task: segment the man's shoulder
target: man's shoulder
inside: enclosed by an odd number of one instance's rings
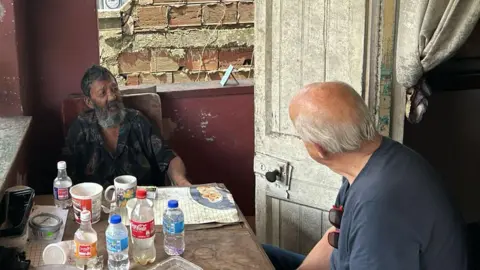
[[[95,116],[93,108],[88,110],[84,111],[77,115],[77,117],[70,123],[68,128],[69,132],[69,134],[74,133],[78,134],[80,132],[84,130],[87,130],[92,127],[96,120],[95,121]]]
[[[151,123],[143,113],[137,110],[129,108],[125,108],[126,114],[126,119],[133,125],[137,125],[141,126],[150,125]]]
[[[94,123],[95,123],[95,114],[93,109],[88,109],[78,114],[78,115],[74,121],[71,123],[75,123],[83,125],[90,125]]]
[[[418,166],[423,167],[431,167],[430,163],[421,155],[417,152],[409,147],[403,144],[393,140],[385,137],[385,149],[380,155],[385,158],[388,157],[392,163],[398,162],[396,163],[405,163],[405,161],[409,161],[410,164],[414,167]]]
[[[387,138],[379,151],[373,155],[362,172],[357,178],[352,186],[352,199],[361,202],[369,201],[374,204],[399,204],[406,203],[414,197],[424,197],[433,189],[437,189],[442,181],[441,177],[429,163],[429,162],[416,152],[404,145]]]

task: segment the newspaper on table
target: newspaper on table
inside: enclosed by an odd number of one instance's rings
[[[155,225],[162,225],[163,220],[162,216],[167,206],[169,200],[177,200],[184,214],[184,224],[227,223],[236,223],[240,221],[236,205],[234,201],[233,197],[228,189],[214,185],[206,185],[204,186],[156,188],[156,199],[152,200],[154,205],[155,221]],[[126,225],[129,225],[129,219],[125,210],[120,213]]]

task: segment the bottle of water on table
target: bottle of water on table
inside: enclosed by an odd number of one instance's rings
[[[66,209],[72,206],[72,200],[69,191],[72,185],[72,179],[67,175],[66,166],[66,161],[61,161],[57,163],[58,174],[54,181],[53,186],[54,202],[56,206],[61,208]]]
[[[121,222],[121,215],[112,215],[110,218],[110,224],[107,228],[105,235],[106,235],[106,243],[108,255],[108,270],[128,270],[130,266],[128,251],[128,246],[129,242],[128,237],[128,230],[125,225]]]
[[[169,255],[182,255],[185,249],[184,232],[184,215],[181,209],[179,208],[177,199],[168,201],[168,206],[163,215],[163,224],[164,242],[164,246],[165,252]]]

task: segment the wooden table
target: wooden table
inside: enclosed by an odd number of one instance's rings
[[[205,269],[260,269],[265,270],[270,269],[274,269],[266,254],[258,243],[254,234],[249,226],[240,210],[238,210],[241,223],[232,225],[207,229],[195,230],[189,230],[190,225],[186,225],[185,239],[186,243],[186,249],[182,257]],[[93,225],[98,235],[98,239],[97,246],[99,254],[103,254],[105,266],[107,262],[107,253],[105,249],[105,231],[108,225],[108,215],[102,212],[102,218],[98,223]],[[131,269],[149,269],[151,266],[168,258],[168,256],[163,249],[163,234],[160,226],[157,226],[155,244],[157,254],[155,263],[143,267],[131,261]],[[70,211],[65,230],[63,240],[72,240],[75,232],[79,226],[73,219],[72,211]],[[35,198],[35,203],[39,205],[53,205],[53,195],[42,195]]]

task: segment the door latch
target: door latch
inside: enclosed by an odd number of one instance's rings
[[[268,181],[266,188],[267,194],[279,198],[285,199],[289,199],[289,192],[293,168],[290,163],[284,160],[274,157],[260,153],[256,153],[255,157],[254,168],[255,172],[261,175],[264,180]]]

